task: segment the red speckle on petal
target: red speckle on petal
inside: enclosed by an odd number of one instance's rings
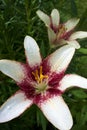
[[[51,23],[50,24],[50,28],[55,32],[53,33],[57,33],[58,29],[58,27],[54,26],[52,22],[52,19],[50,18]]]
[[[68,39],[71,35],[73,32],[73,30],[66,32],[65,33],[61,35],[60,39],[68,40]]]
[[[64,72],[59,73],[59,74],[55,72],[54,72],[50,75],[48,85],[53,88],[57,88],[59,85],[60,80],[63,78],[64,74]]]
[[[50,66],[48,61],[49,59],[49,57],[48,57],[44,59],[41,66],[43,67],[43,74],[45,75],[50,72]]]
[[[49,88],[47,91],[49,92],[51,96],[54,95],[61,95],[63,92],[58,89],[53,88]]]
[[[51,89],[51,88],[47,90],[46,93],[41,94],[37,94],[34,98],[34,102],[35,104],[39,104],[39,105],[45,101],[45,100],[49,100],[48,99],[53,97],[54,96],[58,96],[63,94],[63,92],[57,89]]]
[[[21,90],[25,93],[26,97],[30,99],[34,98],[35,94],[35,87],[34,89],[33,85],[31,85],[30,81],[27,81],[26,78],[23,82],[16,84],[19,86],[20,90]]]
[[[36,80],[35,79],[33,75],[32,76],[32,72],[35,72],[37,69],[38,71],[40,66],[36,65],[32,67],[29,66],[28,63],[25,65],[26,73],[26,77],[30,79],[32,82]]]

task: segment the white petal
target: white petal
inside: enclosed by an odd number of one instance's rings
[[[1,106],[0,111],[0,123],[9,121],[17,117],[21,114],[29,107],[32,105],[32,101],[26,98],[25,94],[23,92],[19,91],[11,97]]]
[[[61,96],[55,96],[43,102],[40,107],[42,111],[48,120],[57,128],[61,130],[70,130],[71,126],[72,128],[73,122],[72,117],[67,105],[65,103]]]
[[[78,31],[74,33],[68,38],[71,40],[79,39],[86,38],[87,36],[87,32],[82,31]]]
[[[68,44],[76,48],[77,49],[81,48],[80,47],[80,44],[75,40],[69,40],[71,41],[66,41]]]
[[[24,44],[25,52],[27,59],[28,62],[31,67],[37,65],[39,65],[41,63],[41,59],[40,52],[39,48],[35,40],[31,37],[30,36],[26,36],[24,40]]]
[[[78,19],[74,18],[69,20],[64,24],[66,29],[67,29],[67,32],[70,31],[75,28],[75,27],[78,23],[80,19]]]
[[[49,41],[52,47],[53,46],[55,45],[53,45],[56,38],[56,35],[52,29],[48,27],[48,33]]]
[[[15,81],[20,82],[25,78],[24,68],[21,63],[15,61],[5,60],[0,60],[0,71],[10,77],[14,79]]]
[[[69,75],[68,73],[66,76],[65,74],[65,77],[61,80],[60,84],[60,88],[59,89],[64,91],[65,90],[70,87],[75,87],[76,86],[82,88],[87,89],[87,79],[78,75],[72,74]]]
[[[59,13],[57,9],[53,9],[51,13],[52,22],[53,26],[58,28],[59,22],[60,22],[60,18]]]
[[[70,62],[74,54],[75,50],[75,48],[74,47],[69,45],[66,45],[57,50],[52,54],[50,55],[48,61],[51,68],[51,72],[52,71],[60,72],[65,71],[68,66],[68,65]]]
[[[39,10],[36,12],[38,16],[46,25],[47,26],[51,25],[50,24],[50,17],[42,11],[40,10]]]

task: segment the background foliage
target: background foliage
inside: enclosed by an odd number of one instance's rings
[[[46,27],[45,27],[43,22],[37,17],[36,12],[39,8],[48,14],[50,14],[51,10],[55,8],[56,8],[60,11],[61,19],[63,22],[73,17],[80,17],[80,21],[76,29],[77,30],[87,31],[87,1],[85,0],[32,0],[0,0],[0,59],[10,59],[25,62],[25,60],[23,44],[24,36],[29,35],[35,38],[37,42],[40,47],[43,57],[46,57],[49,47],[47,33]],[[11,121],[6,123],[0,124],[0,130],[25,130],[23,129],[30,130],[36,130],[34,129],[43,130],[56,130],[56,128],[49,123],[43,115],[41,111],[34,105],[32,107],[25,112],[19,117]],[[81,129],[87,130],[87,90],[86,90],[74,88],[66,92],[63,96],[69,107],[73,117],[74,123],[72,130],[83,130]],[[76,50],[76,53],[67,71],[69,73],[76,73],[87,78],[87,39],[85,39],[79,41],[81,45],[82,49]],[[1,73],[0,74],[0,105],[18,89],[14,81],[9,78]]]

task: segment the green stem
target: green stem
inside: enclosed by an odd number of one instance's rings
[[[29,0],[25,0],[25,6],[26,14],[27,26],[28,26],[27,29],[27,33],[30,34],[31,30],[31,25],[30,27],[31,23],[31,18],[30,20],[31,10]]]

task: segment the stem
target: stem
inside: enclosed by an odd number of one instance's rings
[[[31,30],[31,25],[30,27],[31,23],[31,18],[30,20],[31,10],[29,0],[25,0],[25,6],[26,14],[27,26],[28,26],[27,29],[27,33],[30,34]]]

